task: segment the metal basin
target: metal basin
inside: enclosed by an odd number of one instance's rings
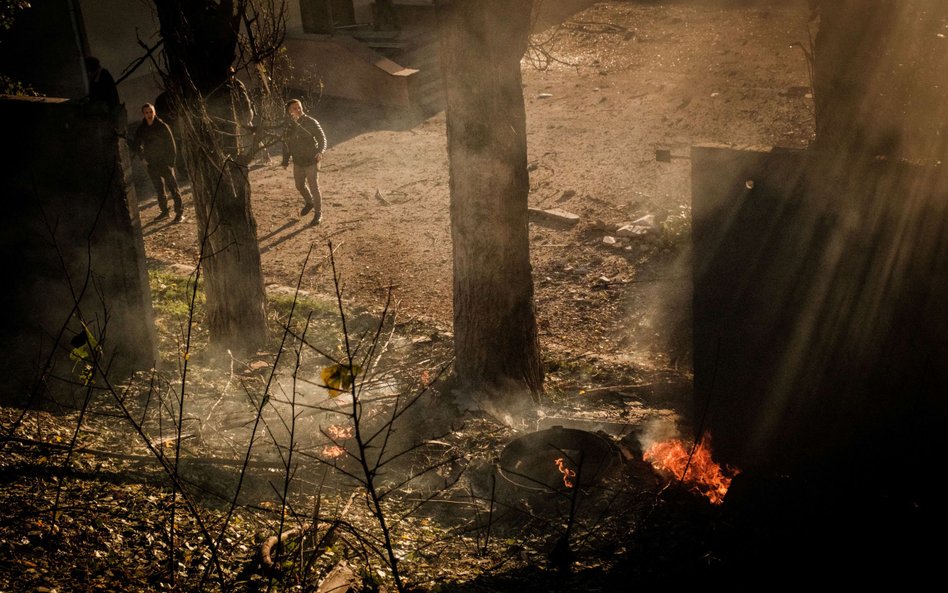
[[[525,435],[514,440],[506,446],[501,454],[498,473],[509,482],[521,488],[548,492],[553,491],[568,492],[577,485],[582,488],[590,486],[598,482],[615,461],[615,451],[607,440],[591,432],[557,427]]]

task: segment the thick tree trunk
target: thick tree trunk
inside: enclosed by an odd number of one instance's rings
[[[207,300],[208,326],[212,348],[245,355],[261,349],[266,343],[265,295],[255,223],[250,201],[251,193],[238,136],[239,126],[247,117],[239,107],[246,99],[232,79],[230,69],[235,57],[243,3],[230,1],[154,0],[159,17],[169,75],[168,90],[179,105],[179,129],[191,180]]]
[[[210,128],[210,119],[200,118],[197,111],[188,110],[187,118],[198,127],[186,141],[186,159],[191,175],[199,242],[202,247],[208,328],[212,347],[220,351],[227,349],[238,355],[250,354],[265,347],[266,339],[265,295],[255,219],[251,207],[251,193],[246,168],[219,150],[207,151],[216,140],[217,130]]]
[[[520,63],[526,47],[530,23],[530,0],[458,0],[437,5],[446,103],[451,202],[451,219],[454,254],[454,321],[457,376],[463,386],[490,394],[512,396],[542,393],[542,376],[533,298],[533,286],[529,256],[527,199],[529,182],[526,166],[526,134]]]
[[[893,144],[897,144],[897,132],[890,122],[882,121],[872,116],[880,108],[879,97],[872,94],[872,88],[878,84],[876,77],[890,50],[886,42],[893,4],[887,0],[874,1],[874,10],[867,10],[862,1],[838,0],[827,2],[820,0],[820,24],[814,47],[814,91],[817,134],[817,147],[833,151],[853,152],[870,154],[890,151]]]
[[[945,73],[948,62],[945,37],[948,4],[943,0],[827,0],[812,0],[821,15],[814,51],[814,88],[817,134],[815,147],[831,153],[925,160],[940,160],[944,154],[945,117],[948,113],[944,88],[948,78]]]

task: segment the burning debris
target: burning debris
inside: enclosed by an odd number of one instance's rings
[[[595,484],[608,474],[615,461],[615,451],[608,441],[595,433],[556,426],[546,430],[526,434],[510,442],[500,455],[499,475],[519,488],[547,493],[577,487],[585,488]]]
[[[335,441],[339,441],[352,438],[354,434],[354,430],[352,426],[338,425],[330,425],[326,430],[326,434]]]
[[[346,448],[339,443],[341,442],[350,439],[354,436],[354,429],[352,426],[340,425],[330,425],[324,430],[324,434],[332,440],[332,444],[328,444],[322,447],[322,457],[328,459],[338,459],[346,454]]]
[[[681,440],[673,439],[652,444],[643,454],[643,460],[648,461],[657,469],[672,473],[680,481],[689,485],[696,491],[708,498],[714,504],[722,503],[733,478],[738,474],[739,470],[727,467],[723,468],[712,459],[710,435],[706,433],[698,444],[690,448]]]
[[[336,445],[328,445],[323,447],[322,452],[323,457],[330,459],[334,459],[339,458],[345,455],[346,451],[343,447]]]
[[[565,488],[574,488],[574,483],[573,479],[576,477],[576,472],[568,467],[563,457],[559,457],[554,462],[558,470],[562,475]]]

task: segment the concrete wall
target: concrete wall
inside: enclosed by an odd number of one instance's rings
[[[712,432],[716,452],[737,466],[800,467],[864,458],[874,463],[924,457],[938,450],[937,439],[948,416],[948,176],[943,170],[893,162],[823,161],[807,153],[743,151],[700,146],[692,149],[694,270],[694,356],[696,421]]]
[[[17,81],[30,85],[38,92],[45,95],[78,98],[88,93],[81,60],[84,52],[81,19],[72,0],[47,0],[42,2],[32,2],[30,8],[18,12],[12,28],[4,34],[4,39],[0,49],[0,71]]]
[[[31,8],[21,11],[0,50],[0,70],[18,80],[29,84],[41,95],[80,99],[88,93],[82,61],[83,55],[94,55],[117,80],[125,68],[144,55],[145,51],[138,43],[138,38],[151,47],[158,41],[158,25],[155,15],[147,2],[129,2],[125,0],[47,0],[32,3]],[[118,85],[120,100],[126,104],[133,119],[138,119],[138,107],[145,102],[153,102],[159,91],[159,82],[150,61],[146,61],[127,79]]]
[[[85,52],[98,58],[117,80],[126,68],[145,54],[139,40],[150,48],[159,41],[157,17],[149,2],[129,2],[125,0],[49,0],[23,12],[11,38],[4,43],[4,53],[0,62],[4,72],[33,85],[43,95],[79,99],[87,93],[80,60]],[[295,70],[294,86],[303,89],[313,81],[321,78],[325,85],[324,93],[329,96],[391,106],[409,105],[407,79],[416,71],[398,66],[345,35],[317,35],[304,33],[300,4],[308,0],[287,0],[287,45]],[[121,100],[125,105],[131,121],[139,121],[139,106],[146,102],[153,102],[161,91],[160,80],[150,61],[146,60],[135,72],[117,86]],[[372,0],[351,0],[357,23],[371,24],[373,4]]]
[[[150,368],[156,361],[155,329],[136,197],[131,183],[128,153],[114,120],[125,117],[89,111],[89,106],[56,99],[0,98],[0,126],[17,141],[17,150],[0,161],[4,215],[0,221],[0,270],[8,285],[0,297],[7,322],[0,333],[0,375],[4,398],[22,397],[45,369],[54,377],[76,380],[68,341],[81,332],[83,318],[102,346],[104,358],[112,366],[115,378],[124,371]]]
[[[302,2],[325,2],[328,0],[286,0],[287,7],[286,28],[288,34],[297,35],[305,33],[303,25],[302,11],[300,6]],[[373,19],[373,0],[350,0],[354,14],[356,23],[363,24],[371,24]]]

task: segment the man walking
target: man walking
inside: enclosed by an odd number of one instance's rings
[[[171,193],[175,211],[174,224],[184,221],[181,194],[176,180],[174,168],[176,157],[176,146],[170,127],[158,117],[154,105],[147,103],[142,106],[143,119],[135,134],[132,145],[132,150],[146,161],[148,173],[157,193],[157,199],[160,211],[155,220],[165,219],[169,216],[166,189]]]
[[[303,199],[304,205],[299,215],[304,216],[312,210],[314,215],[310,225],[318,225],[321,221],[321,195],[318,183],[319,164],[326,149],[327,143],[325,135],[318,121],[304,113],[302,103],[294,98],[285,104],[286,112],[289,117],[283,140],[283,168],[288,167],[291,156],[293,161],[293,171],[295,184]]]

